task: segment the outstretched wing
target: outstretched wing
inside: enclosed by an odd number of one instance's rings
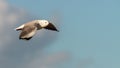
[[[19,39],[30,40],[35,34],[37,30],[37,27],[33,26],[25,26],[22,30],[22,32],[20,34]]]
[[[59,32],[55,26],[51,23],[49,23],[48,26],[44,27],[44,28],[49,30],[58,31]]]

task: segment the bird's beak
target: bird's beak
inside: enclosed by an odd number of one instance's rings
[[[56,28],[52,23],[50,23],[45,27],[44,28],[46,29],[55,31],[59,32]]]

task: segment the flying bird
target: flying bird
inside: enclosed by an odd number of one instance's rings
[[[34,20],[30,22],[28,22],[14,29],[17,31],[21,31],[20,36],[19,34],[19,39],[25,40],[29,40],[34,36],[37,31],[38,30],[42,29],[46,29],[59,32],[53,24],[46,20]]]

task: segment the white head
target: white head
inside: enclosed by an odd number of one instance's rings
[[[38,22],[41,26],[41,27],[45,28],[44,27],[48,26],[49,22],[46,20],[38,20]]]
[[[39,24],[42,28],[50,30],[57,31],[59,32],[54,25],[46,20],[37,20]]]

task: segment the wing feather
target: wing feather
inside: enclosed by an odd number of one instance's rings
[[[33,26],[25,26],[22,30],[22,32],[20,34],[19,39],[23,39],[28,40],[32,38],[35,34],[37,30],[37,27]]]

